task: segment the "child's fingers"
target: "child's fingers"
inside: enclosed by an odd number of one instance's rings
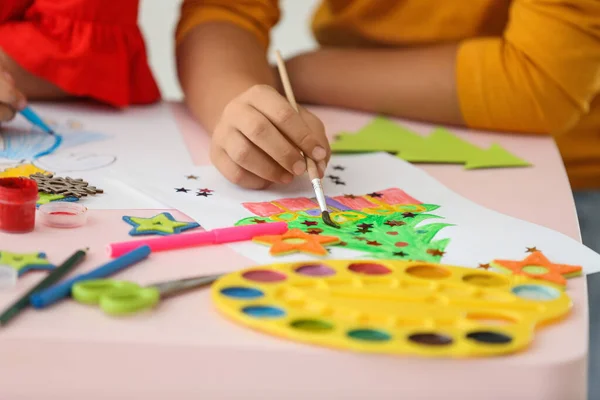
[[[17,89],[15,85],[14,80],[5,70],[0,69],[0,103],[13,109],[18,111],[26,107],[27,102],[24,95],[19,91]]]
[[[232,124],[250,141],[280,165],[280,169],[289,174],[300,175],[304,173],[306,169],[305,161],[297,147],[291,144],[265,116],[249,105],[240,102],[232,105],[231,110],[231,116]]]
[[[12,108],[8,106],[2,105],[0,105],[0,122],[9,121],[13,119],[15,115],[16,111]]]
[[[326,135],[325,127],[322,121],[316,116],[307,110],[300,106],[299,110],[302,117],[310,129],[318,139],[321,143],[325,143],[326,156],[323,160],[318,162],[317,164],[322,175],[324,173],[329,162],[331,156],[331,152],[329,142]]]
[[[240,132],[232,128],[225,136],[225,144],[223,148],[231,160],[244,169],[265,180],[287,184],[293,180],[293,175],[288,172],[267,154],[247,138]]]
[[[274,88],[264,85],[257,85],[250,89],[244,96],[245,100],[269,119],[278,129],[282,133],[306,155],[317,162],[325,159],[326,155],[326,138],[315,136],[309,127],[289,103],[286,98],[280,95]]]
[[[215,145],[212,149],[211,154],[211,161],[213,164],[226,179],[235,184],[244,188],[258,190],[267,188],[271,183],[242,168],[233,161],[223,149]]]

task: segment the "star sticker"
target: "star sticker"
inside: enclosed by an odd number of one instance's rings
[[[361,241],[366,241],[369,240],[363,237],[355,237],[354,239]]]
[[[367,245],[377,246],[381,246],[382,244],[376,241],[367,241]]]
[[[211,193],[215,191],[210,189],[204,188],[202,189],[198,189],[199,192],[207,193]]]
[[[358,228],[356,233],[365,234],[365,233],[369,233],[372,231],[368,228]]]
[[[188,175],[187,174],[186,179],[191,180],[197,180],[198,178],[198,176],[194,175]]]
[[[491,264],[494,268],[499,268],[510,271],[515,274],[522,275],[532,278],[539,279],[561,285],[566,285],[566,278],[574,277],[581,274],[582,270],[581,266],[551,263],[540,251],[536,251],[527,256],[524,260],[520,261],[504,260],[494,260]]]
[[[332,168],[335,170],[344,171],[345,169],[346,168],[340,165],[337,165]]]
[[[526,252],[529,253],[533,253],[539,251],[536,247],[526,247]]]
[[[355,199],[356,199],[356,196],[352,194],[344,194],[344,198]]]
[[[304,220],[302,223],[304,225],[308,227],[309,226],[314,226],[319,224],[315,221]]]
[[[266,221],[259,219],[255,218],[250,222],[253,222],[257,224],[267,223],[266,222]]]
[[[383,195],[379,193],[375,192],[367,194],[367,196],[375,198],[381,198]]]
[[[477,268],[487,270],[491,268],[491,266],[488,262],[487,264],[482,264],[480,263]]]
[[[332,180],[340,180],[340,177],[333,175],[327,175],[328,178]]]
[[[339,185],[345,185],[345,182],[344,182],[340,180],[337,180],[333,181],[334,184]]]
[[[356,226],[359,228],[364,229],[372,228],[373,226],[373,224],[362,223]]]
[[[175,188],[176,192],[181,192],[186,193],[191,189],[187,189],[182,187],[180,188]]]
[[[253,238],[255,242],[267,245],[271,245],[270,254],[275,256],[298,252],[322,256],[327,254],[327,251],[323,245],[331,245],[336,244],[340,241],[338,237],[331,236],[311,235],[299,229],[291,229],[281,235],[266,235]]]
[[[200,196],[207,197],[213,195],[209,192],[206,192],[200,191],[196,193],[196,196]]]
[[[343,241],[340,242],[336,245],[341,246],[346,246],[347,244],[347,242]]]
[[[309,228],[307,231],[307,233],[313,235],[317,235],[323,232],[323,230],[319,228]]]
[[[408,254],[402,251],[398,252],[394,252],[393,255],[396,256],[402,257],[406,257]]]
[[[32,253],[13,253],[4,251],[0,251],[0,265],[5,265],[11,267],[17,271],[17,275],[20,276],[29,271],[36,270],[51,270],[55,268],[46,258],[45,253],[38,252]]]
[[[387,225],[391,227],[400,226],[406,225],[406,223],[402,221],[392,220],[390,220],[385,222],[385,225]]]
[[[437,249],[429,249],[428,248],[427,253],[433,256],[441,257],[446,253],[443,251],[441,251]]]
[[[402,214],[404,218],[413,218],[417,215],[411,212],[406,212]]]
[[[133,217],[129,216],[123,216],[124,221],[133,226],[133,228],[128,234],[132,236],[143,235],[150,235],[154,234],[159,235],[164,235],[177,234],[183,231],[201,226],[195,222],[186,222],[176,221],[170,213],[164,212],[165,213],[158,214],[150,218]]]

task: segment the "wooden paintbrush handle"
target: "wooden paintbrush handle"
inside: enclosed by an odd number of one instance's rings
[[[299,109],[292,89],[284,62],[280,52],[276,51],[275,53],[276,57],[281,80],[283,85],[286,96],[289,102],[294,110],[299,113]],[[302,153],[304,157],[306,162],[307,170],[310,180],[319,179],[319,173],[318,168],[316,164],[311,158],[307,157]]]

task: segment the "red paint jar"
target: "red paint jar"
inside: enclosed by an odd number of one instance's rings
[[[38,189],[37,184],[34,180],[27,178],[11,177],[9,178],[0,178],[0,231],[12,233],[24,233],[32,231],[35,225],[36,204],[38,197]]]

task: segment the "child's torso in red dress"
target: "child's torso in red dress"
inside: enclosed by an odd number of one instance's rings
[[[137,24],[139,0],[0,0],[0,46],[6,54],[31,73],[53,83],[69,94],[91,98],[118,107],[124,107],[133,104],[146,104],[160,100],[160,93],[149,66],[143,37]]]

